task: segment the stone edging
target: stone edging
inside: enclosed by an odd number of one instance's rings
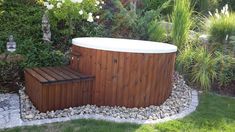
[[[192,99],[189,107],[184,110],[181,112],[175,115],[163,118],[164,119],[150,120],[146,120],[128,119],[121,119],[108,116],[96,115],[77,115],[70,117],[61,118],[49,119],[39,120],[26,122],[26,125],[38,125],[48,123],[58,122],[62,122],[77,119],[90,119],[101,120],[114,122],[121,123],[126,123],[143,124],[150,124],[161,123],[172,120],[179,119],[180,119],[190,114],[195,111],[199,103],[198,98],[198,93],[196,90],[192,90]],[[39,121],[41,122],[38,122]]]
[[[77,115],[70,117],[58,118],[50,119],[46,119],[23,122],[20,118],[16,118],[14,119],[14,123],[7,124],[3,126],[0,126],[0,129],[16,127],[25,126],[40,125],[49,123],[62,122],[78,119],[92,119],[99,120],[110,121],[120,123],[125,123],[144,124],[151,124],[160,123],[168,121],[182,118],[190,114],[195,111],[199,103],[198,98],[198,93],[196,90],[192,90],[192,99],[190,104],[188,108],[187,108],[181,112],[175,115],[163,118],[163,119],[152,120],[148,120],[124,119],[120,119],[112,117],[99,115],[94,115],[96,114],[90,115]],[[20,114],[19,112],[18,114]]]

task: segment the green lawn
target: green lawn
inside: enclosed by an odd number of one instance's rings
[[[150,125],[138,125],[123,123],[122,124],[116,123],[112,123],[103,121],[87,120],[76,120],[63,123],[57,123],[46,125],[41,126],[23,127],[11,129],[7,129],[6,131],[20,131],[37,131],[41,132],[60,131],[66,132],[77,131],[82,131],[88,132],[86,131],[104,132],[108,131],[113,132],[125,132],[139,131],[143,132],[156,131],[161,131],[165,132],[173,131],[171,132],[178,131],[185,131],[202,132],[204,131],[235,132],[235,98],[223,97],[211,94],[200,95],[200,104],[196,112],[188,116],[183,119],[160,124]]]

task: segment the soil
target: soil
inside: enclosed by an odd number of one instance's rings
[[[221,95],[223,95],[235,97],[235,79],[234,81],[229,84],[230,85],[224,86],[219,86],[218,82],[217,84],[216,82],[212,87],[213,89],[212,90]]]

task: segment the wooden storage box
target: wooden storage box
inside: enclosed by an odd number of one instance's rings
[[[26,92],[32,102],[36,107],[39,111],[44,112],[54,110],[62,109],[66,108],[79,106],[82,105],[91,104],[91,95],[92,81],[94,77],[86,75],[83,75],[75,71],[68,67],[48,67],[44,68],[38,68],[26,69],[25,72]]]

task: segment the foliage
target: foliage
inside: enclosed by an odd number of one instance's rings
[[[19,80],[23,78],[21,78],[23,74],[23,69],[21,64],[25,61],[25,58],[22,56],[21,55],[8,53],[9,54],[1,54],[0,57],[0,92],[13,92],[18,90],[18,88],[16,84],[16,82],[21,81]]]
[[[192,24],[191,16],[192,12],[192,10],[190,8],[190,1],[188,0],[176,0],[175,3],[174,10],[172,16],[172,20],[173,26],[172,35],[173,43],[177,46],[179,50],[183,49],[188,42],[189,32],[190,28]]]
[[[27,58],[26,62],[24,64],[25,67],[41,66],[58,65],[63,63],[63,55],[61,52],[57,51],[53,51],[53,47],[50,45],[46,45],[41,42],[42,35],[41,26],[41,21],[43,10],[40,6],[34,3],[35,2],[31,3],[32,1],[28,3],[28,0],[25,1],[21,0],[21,2],[17,2],[13,0],[9,0],[5,1],[2,1],[1,5],[0,6],[0,12],[4,12],[0,15],[1,22],[0,20],[0,49],[1,47],[0,52],[1,53],[5,52],[5,47],[6,43],[8,40],[7,39],[10,34],[13,34],[16,42],[17,44],[17,50],[16,52],[23,55]]]
[[[51,66],[55,66],[64,64],[66,62],[64,54],[58,50],[54,50],[51,46],[52,45],[46,45],[42,43],[33,43],[35,42],[32,39],[21,41],[22,45],[18,50],[18,53],[23,54],[24,54],[27,59],[23,65],[25,67],[34,67]]]
[[[156,20],[157,21],[160,17],[160,16],[159,12],[154,10],[149,10],[151,11],[146,11],[143,16],[139,16],[137,24],[135,29],[136,31],[137,33],[138,31],[139,38],[143,40],[148,40],[151,33],[149,30],[148,32],[146,31],[149,27],[149,23]]]
[[[75,24],[76,22],[80,22],[85,19],[86,20],[90,22],[93,22],[95,17],[95,19],[99,19],[99,16],[94,16],[98,12],[101,7],[102,9],[102,1],[92,0],[87,0],[79,2],[74,2],[71,0],[57,1],[59,0],[49,0],[51,1],[44,2],[44,4],[46,7],[52,18],[53,16],[54,18],[53,25],[63,24],[64,27],[67,27],[65,28],[63,28],[63,32],[67,34],[73,35],[74,34]]]
[[[108,131],[117,132],[150,132],[154,131],[165,132],[179,132],[183,131],[196,132],[206,132],[210,131],[217,132],[234,132],[235,130],[235,99],[228,97],[224,97],[213,94],[201,94],[199,100],[199,105],[195,112],[186,117],[182,119],[167,122],[158,124],[148,125],[140,125],[125,123],[116,123],[98,120],[84,120],[86,119],[57,123],[47,124],[40,126],[36,126],[20,127],[2,130],[2,131],[7,132],[15,132],[34,131],[38,132],[45,131],[62,131],[66,132],[75,131],[88,132],[86,131],[95,132],[104,132]]]
[[[144,6],[144,10],[148,11],[149,10],[158,10],[164,6],[164,7],[161,12],[161,13],[165,15],[170,14],[171,14],[172,10],[173,12],[174,0],[142,0],[143,6]],[[167,2],[167,6],[166,4]]]
[[[212,54],[208,53],[206,49],[204,48],[200,48],[195,51],[196,53],[194,61],[196,61],[193,63],[195,63],[192,67],[192,81],[198,83],[206,90],[208,90],[208,88],[210,88],[213,81],[216,77],[216,58],[215,60],[212,56]]]
[[[149,39],[149,40],[161,42],[166,42],[167,40],[167,32],[165,28],[163,27],[162,27],[161,23],[156,20],[151,22],[150,23],[148,27]]]
[[[214,10],[219,7],[219,2],[223,0],[191,0],[193,5],[194,5],[196,11],[201,12],[199,13],[207,14],[208,12],[209,11]]]
[[[214,79],[216,79],[217,72],[216,69],[216,64],[217,60],[214,58],[213,58],[212,54],[208,53],[206,49],[202,47],[198,47],[194,48],[193,46],[188,46],[178,55],[177,62],[177,66],[179,70],[180,71],[184,73],[188,74],[189,78],[195,83],[200,85],[204,90],[208,90],[210,87]]]
[[[217,52],[214,54],[216,55],[216,59],[217,63],[216,65],[218,73],[217,78],[218,82],[220,86],[225,86],[232,82],[234,79],[235,81],[235,58],[231,57],[233,56],[225,55],[221,54],[223,53]]]
[[[217,9],[216,12],[213,16],[212,13],[207,19],[206,17],[205,24],[205,28],[207,32],[210,36],[210,39],[214,42],[218,42],[224,44],[226,44],[228,41],[230,36],[232,36],[235,32],[235,22],[234,24],[235,18],[235,14],[233,13],[229,14],[228,10],[228,6],[226,5],[219,13]]]

